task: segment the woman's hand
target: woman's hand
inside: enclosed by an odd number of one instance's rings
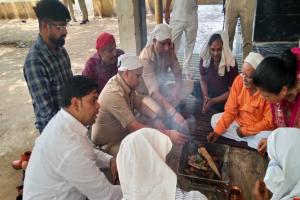
[[[266,187],[265,183],[262,181],[256,181],[254,188],[252,192],[255,200],[269,200],[271,196],[270,192]]]
[[[116,159],[115,158],[111,158],[110,163],[110,168],[112,176],[114,180],[116,179],[118,175],[117,168]]]
[[[238,136],[242,138],[246,136],[245,135],[242,131],[242,127],[237,127],[236,131]]]
[[[264,156],[265,152],[266,154],[267,148],[267,138],[263,138],[265,139],[261,139],[258,145],[258,149],[257,150],[260,155]]]
[[[165,9],[165,17],[164,15],[166,23],[169,24],[170,20],[170,10],[169,9]]]
[[[207,137],[208,142],[213,143],[219,138],[219,135],[215,132],[213,131],[212,133],[211,131]]]
[[[212,98],[210,98],[206,96],[205,95],[202,109],[202,112],[203,114],[207,112],[215,103],[214,99]]]

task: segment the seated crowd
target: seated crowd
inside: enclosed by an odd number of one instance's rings
[[[68,55],[63,46],[66,35],[65,29],[70,16],[64,5],[58,1],[41,0],[35,8],[40,27],[40,34],[36,43],[32,48],[25,62],[24,71],[29,90],[32,97],[37,120],[37,127],[41,135],[36,139],[27,168],[19,161],[13,163],[13,167],[26,169],[23,199],[122,199],[126,200],[143,199],[208,199],[198,191],[185,192],[177,188],[177,176],[166,163],[166,157],[174,144],[186,144],[189,140],[189,129],[188,124],[177,107],[190,93],[200,100],[202,113],[215,113],[211,119],[212,132],[207,134],[207,141],[213,143],[221,136],[237,141],[243,141],[263,155],[266,151],[270,159],[264,181],[258,181],[254,189],[255,199],[290,199],[300,195],[299,159],[295,159],[300,151],[300,99],[300,48],[294,48],[284,53],[282,58],[272,57],[263,58],[259,53],[251,52],[246,56],[240,73],[234,56],[229,46],[228,34],[224,31],[217,31],[211,35],[201,51],[199,67],[200,73],[200,81],[185,79],[175,53],[170,27],[165,24],[156,25],[150,35],[147,44],[139,55],[122,51],[117,48],[114,36],[105,32],[100,34],[96,41],[96,52],[86,63],[81,75],[73,76]],[[56,65],[52,70],[53,75],[64,66],[65,71],[61,77],[48,81],[46,77],[42,82],[31,82],[37,76],[48,77],[44,69],[34,69],[30,66],[40,65],[44,67],[54,58],[58,59]],[[35,92],[39,84],[50,88],[51,83],[55,85],[55,98],[45,96],[41,99]],[[50,104],[43,103],[48,101],[55,101],[55,107],[50,108]],[[45,112],[49,114],[51,110],[51,117],[45,118]],[[120,185],[114,183],[119,177]],[[60,10],[63,15],[53,12]],[[39,55],[45,60],[37,59]],[[169,80],[172,74],[174,81]],[[43,52],[42,57],[38,52]]]

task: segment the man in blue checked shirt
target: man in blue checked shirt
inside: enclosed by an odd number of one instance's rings
[[[24,66],[24,76],[26,80],[30,94],[32,98],[33,106],[36,119],[35,125],[41,134],[44,128],[50,120],[59,110],[59,103],[60,99],[59,94],[60,87],[69,79],[73,76],[71,69],[71,65],[69,55],[63,46],[65,42],[65,38],[67,34],[67,25],[71,18],[68,10],[62,3],[57,0],[41,0],[34,8],[39,24],[39,34],[36,41],[32,46],[26,58]]]

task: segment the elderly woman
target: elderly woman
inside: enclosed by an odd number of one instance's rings
[[[234,57],[229,47],[228,42],[228,35],[223,31],[218,31],[212,35],[201,51],[200,55],[201,55],[199,68],[200,72],[200,83],[202,95],[203,103],[202,112],[204,113],[211,108],[212,108],[218,112],[223,112],[225,103],[229,95],[229,90],[235,78],[238,74],[238,68]],[[195,85],[196,88],[200,86]]]
[[[264,180],[265,181],[257,181],[254,191],[255,199],[258,200],[270,200],[268,199],[277,200],[287,200],[295,198],[299,199],[300,195],[300,160],[296,158],[299,156],[300,150],[300,129],[296,128],[279,128],[274,131],[267,139],[268,145],[268,154],[270,159]],[[270,191],[273,195],[271,197]]]
[[[229,97],[226,103],[224,113],[215,114],[212,117],[211,123],[214,131],[209,134],[207,138],[209,142],[215,142],[220,135],[238,141],[243,141],[247,142],[249,147],[257,149],[260,139],[265,138],[270,134],[270,131],[273,127],[270,106],[266,100],[262,98],[254,85],[252,81],[253,74],[257,66],[263,59],[263,58],[260,54],[251,52],[245,59],[242,70],[242,74],[236,77],[230,91]]]
[[[265,99],[270,102],[273,120],[273,123],[278,127],[295,127],[300,128],[300,48],[294,48],[290,51],[288,51],[283,54],[282,59],[274,57],[269,57],[263,60],[255,72],[253,77],[253,81],[258,90]],[[267,143],[266,139],[260,142],[259,148],[259,152],[264,153],[266,149]]]
[[[119,152],[116,159],[120,182],[124,200],[153,200],[158,199],[165,200],[186,199],[205,200],[208,198],[196,191],[186,193],[176,188],[177,180],[177,176],[168,166],[165,162],[166,157],[172,147],[172,143],[169,138],[155,129],[147,128],[143,128],[129,135],[122,141]]]

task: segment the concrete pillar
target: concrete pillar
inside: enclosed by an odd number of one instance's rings
[[[127,53],[131,52],[139,54],[145,45],[147,40],[146,19],[146,15],[145,0],[117,0],[117,8],[118,22],[120,39],[121,47]]]

